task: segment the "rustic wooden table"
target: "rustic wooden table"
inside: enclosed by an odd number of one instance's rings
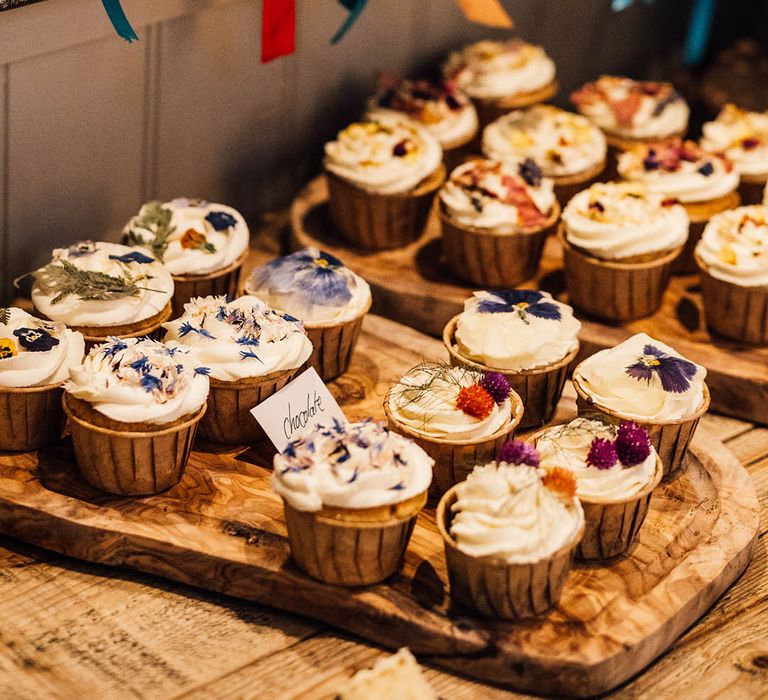
[[[134,572],[83,563],[41,550],[7,537],[0,537],[0,697],[8,699],[69,698],[297,698],[308,699],[331,698],[352,673],[388,652],[307,619]],[[768,696],[768,585],[765,535],[768,521],[768,429],[730,418],[708,415],[704,420],[746,466],[755,483],[761,501],[763,525],[751,565],[733,587],[654,665],[611,695],[618,698],[652,697],[749,698]],[[475,698],[498,700],[524,697],[427,667],[426,675],[441,698],[456,700]]]

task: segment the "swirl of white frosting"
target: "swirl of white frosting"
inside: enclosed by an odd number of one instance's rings
[[[162,325],[166,329],[165,342],[173,346],[180,345],[189,346],[196,361],[210,369],[210,376],[221,381],[235,381],[249,377],[258,377],[274,372],[300,367],[311,356],[312,346],[300,321],[271,308],[259,298],[246,295],[229,302],[224,296],[196,297],[184,306],[185,312],[180,318]]]
[[[246,292],[263,300],[272,308],[285,312],[303,321],[306,326],[318,324],[344,323],[358,317],[371,306],[371,291],[367,282],[342,263],[339,259],[314,247],[310,247],[285,256],[277,258],[254,270],[245,285]]]
[[[571,471],[577,479],[577,497],[587,500],[594,499],[620,501],[628,499],[646,488],[654,479],[656,472],[657,454],[653,447],[645,460],[635,465],[626,467],[619,461],[609,468],[597,468],[586,463],[592,442],[596,438],[606,439],[612,442],[616,437],[616,426],[597,420],[582,418],[576,418],[566,425],[552,427],[540,434],[536,441],[536,447],[540,460],[539,466],[543,469],[562,467]]]
[[[696,248],[696,254],[705,265],[708,273],[714,277],[742,286],[768,286],[768,205],[752,205],[725,211],[712,217],[707,224]]]
[[[672,250],[684,244],[688,237],[689,219],[684,207],[678,204],[664,205],[664,196],[649,192],[645,186],[639,183],[612,183],[596,183],[574,196],[565,208],[562,217],[566,238],[573,245],[599,258],[610,260],[615,260],[648,253]]]
[[[177,198],[165,203],[153,202],[143,205],[138,214],[131,219],[123,230],[123,240],[128,245],[142,247],[161,259],[172,275],[208,274],[230,266],[247,250],[249,239],[249,229],[241,214],[233,208],[225,205],[187,198]],[[169,234],[160,234],[168,246],[162,251],[157,248],[157,235],[160,228],[157,216],[158,208],[170,211]]]
[[[457,501],[452,505],[453,519],[449,530],[460,550],[473,557],[493,557],[517,564],[531,563],[546,559],[578,536],[584,522],[583,510],[576,497],[564,498],[543,485],[541,470],[524,465],[516,466],[493,462],[483,466],[477,466],[457,488]]]
[[[437,170],[442,160],[442,149],[437,139],[416,122],[403,115],[380,114],[376,118],[354,123],[339,132],[336,140],[325,144],[324,166],[327,170],[356,186],[373,193],[382,194],[402,193],[414,189],[418,184]]]
[[[550,105],[543,104],[509,113],[486,127],[483,133],[483,152],[490,158],[504,162],[518,163],[528,158],[535,160],[547,177],[567,176],[583,172],[605,162],[606,154],[606,140],[601,130],[585,117],[562,110]]]
[[[479,362],[493,369],[509,371],[523,371],[539,368],[559,361],[578,347],[578,334],[582,324],[574,318],[572,307],[555,300],[547,292],[526,290],[497,290],[493,291],[478,291],[465,301],[463,313],[458,317],[455,335],[459,353],[465,358]]]
[[[546,224],[555,202],[554,184],[551,179],[541,177],[540,172],[526,181],[521,175],[529,165],[530,161],[524,165],[508,164],[487,160],[472,160],[458,166],[440,189],[439,196],[443,211],[454,221],[461,225],[485,229],[501,235],[514,233],[524,230],[540,230]]]
[[[641,182],[647,186],[648,190],[685,203],[709,201],[733,192],[739,184],[739,174],[728,160],[720,155],[704,151],[694,143],[673,139],[668,141],[645,145],[639,145],[620,155],[618,163],[619,174],[626,180]]]
[[[644,422],[675,420],[690,416],[699,409],[703,401],[706,372],[705,368],[684,358],[669,346],[641,332],[612,348],[599,351],[579,364],[574,371],[573,380],[593,401],[600,408],[605,408],[618,413],[626,419]]]
[[[65,385],[65,390],[74,396],[90,403],[94,409],[113,420],[131,423],[167,424],[199,411],[207,399],[209,384],[206,368],[199,366],[187,348],[175,348],[147,338],[134,338],[122,339],[112,338],[109,342],[93,347],[81,366],[70,368],[70,379]]]
[[[34,273],[36,279],[32,289],[32,300],[36,308],[48,318],[73,326],[103,328],[140,322],[158,314],[168,303],[173,295],[174,285],[171,275],[162,263],[154,259],[150,262],[123,262],[114,258],[131,254],[144,255],[132,248],[118,244],[103,242],[82,242],[63,249],[54,249],[52,263]],[[63,260],[81,270],[102,273],[115,277],[133,279],[138,287],[138,294],[112,299],[83,299],[73,292],[59,299],[59,291],[46,283],[46,267],[62,265]]]
[[[493,435],[510,422],[512,409],[509,397],[498,405],[495,401],[489,415],[483,418],[474,417],[458,408],[457,401],[461,389],[478,384],[483,378],[482,374],[457,367],[450,368],[439,364],[425,364],[415,367],[403,376],[392,388],[389,395],[389,407],[392,417],[398,422],[427,437],[451,440],[469,440]]]
[[[295,508],[302,511],[318,511],[324,506],[358,509],[398,503],[425,492],[431,483],[433,461],[416,443],[387,429],[382,423],[369,419],[351,424],[317,425],[313,431],[291,442],[282,453],[274,456],[272,482],[272,488]]]
[[[715,121],[708,122],[703,125],[702,147],[713,152],[723,152],[734,163],[735,167],[742,175],[768,176],[768,112],[751,112],[740,109],[732,104],[727,104],[721,111]]]
[[[596,81],[585,85],[571,95],[571,100],[582,113],[607,133],[634,139],[661,139],[684,133],[687,128],[690,111],[686,102],[674,89],[671,84],[646,81],[635,81],[626,77],[602,76]]]
[[[443,68],[444,75],[448,78],[456,81],[457,86],[473,98],[484,99],[500,98],[538,90],[550,84],[554,80],[556,71],[554,61],[545,53],[544,48],[515,39],[503,42],[486,40],[470,45],[450,54]]]
[[[18,308],[5,309],[8,315],[7,323],[0,322],[0,387],[12,388],[45,386],[60,384],[68,378],[70,367],[78,365],[82,362],[85,350],[83,337],[81,333],[67,329],[63,323],[43,321]]]

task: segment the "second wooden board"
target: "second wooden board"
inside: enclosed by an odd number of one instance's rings
[[[463,302],[475,288],[455,278],[447,268],[442,258],[439,220],[433,215],[421,240],[404,248],[373,253],[351,248],[337,235],[328,215],[325,177],[320,176],[308,184],[294,202],[291,211],[291,247],[318,246],[337,256],[370,283],[374,298],[374,312],[439,338],[446,321],[461,311]],[[707,368],[712,401],[711,410],[754,422],[768,423],[768,348],[758,348],[711,336],[705,327],[698,276],[673,276],[659,311],[649,317],[625,324],[610,324],[576,313],[582,322],[580,359],[606,347],[611,347],[637,332],[645,332],[674,347],[683,355]],[[551,236],[546,245],[539,276],[520,286],[545,290],[566,301],[560,243]]]

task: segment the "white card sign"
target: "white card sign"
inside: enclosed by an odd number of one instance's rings
[[[289,442],[314,428],[319,423],[331,424],[334,418],[345,424],[348,422],[346,417],[314,368],[309,368],[273,395],[252,409],[252,413],[278,451],[282,452]]]

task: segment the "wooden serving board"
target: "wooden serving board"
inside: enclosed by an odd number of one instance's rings
[[[338,235],[328,216],[326,182],[321,175],[309,183],[294,201],[290,214],[292,247],[319,246],[338,257],[367,280],[373,289],[373,312],[438,337],[447,321],[462,310],[464,301],[476,288],[455,278],[442,260],[439,219],[433,215],[422,238],[408,247],[380,252],[370,252],[350,248]],[[652,316],[625,324],[610,324],[576,312],[582,323],[580,360],[605,347],[611,347],[638,332],[645,332],[673,346],[682,354],[707,368],[713,411],[760,423],[768,423],[768,348],[758,348],[711,336],[706,329],[697,274],[672,277],[661,308]],[[566,302],[561,246],[554,236],[546,244],[539,276],[520,286],[545,290]]]
[[[165,493],[145,498],[118,498],[91,489],[78,475],[69,439],[39,453],[0,453],[0,532],[79,559],[128,567],[316,618],[391,648],[408,645],[423,661],[495,683],[537,693],[585,696],[610,690],[652,662],[715,601],[748,565],[758,527],[758,504],[753,484],[734,456],[716,439],[699,428],[685,475],[655,492],[639,542],[630,555],[605,566],[577,565],[568,578],[559,608],[543,619],[515,624],[488,620],[449,605],[442,545],[430,506],[418,518],[403,572],[383,584],[350,590],[322,584],[303,575],[291,562],[280,500],[269,488],[271,452],[267,447],[227,449],[198,444],[181,484]],[[381,402],[390,382],[421,360],[445,358],[440,342],[380,317],[368,316],[349,372],[329,386],[351,419],[382,415]],[[558,422],[575,414],[575,395],[571,389],[558,410]]]

